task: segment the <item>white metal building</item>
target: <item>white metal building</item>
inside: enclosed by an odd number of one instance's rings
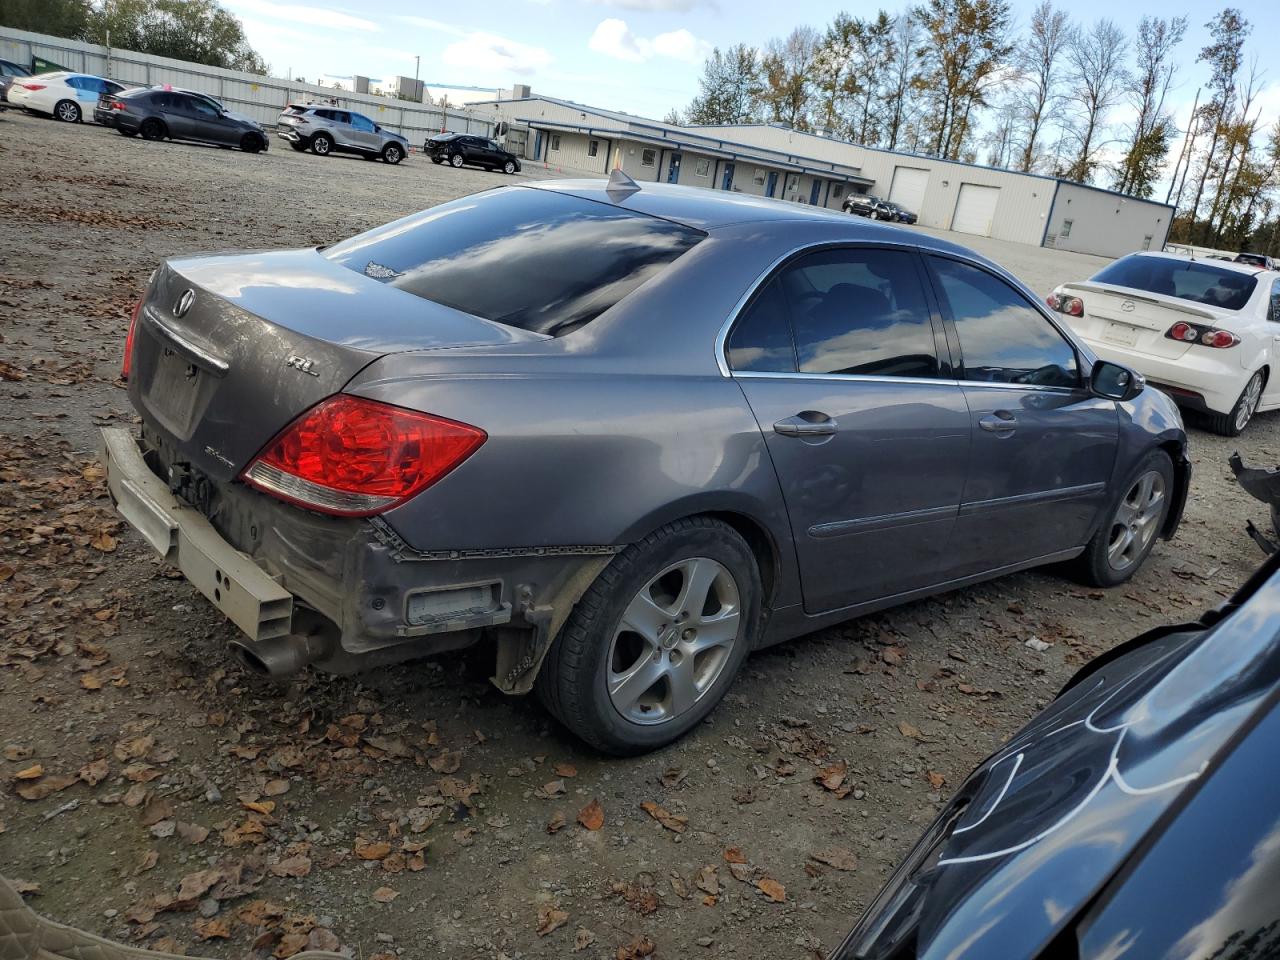
[[[669,182],[732,190],[839,209],[848,190],[885,197],[916,213],[922,226],[1104,256],[1119,256],[1138,250],[1164,248],[1173,207],[1055,178],[868,147],[771,124],[684,126],[668,124],[543,96],[470,104],[479,111],[492,110],[496,119],[530,127],[525,156],[556,170],[606,173],[617,166],[637,180]]]

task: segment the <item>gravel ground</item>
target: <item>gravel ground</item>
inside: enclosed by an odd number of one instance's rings
[[[11,113],[0,118],[0,489],[0,862],[42,912],[111,937],[222,957],[287,956],[306,945],[342,945],[362,957],[693,957],[823,957],[967,771],[1033,715],[1084,660],[1151,626],[1192,616],[1226,596],[1261,560],[1242,525],[1265,512],[1231,482],[1225,459],[1236,446],[1261,462],[1280,463],[1280,417],[1263,415],[1237,443],[1193,431],[1194,486],[1183,528],[1126,588],[1085,590],[1052,571],[1018,575],[850,623],[752,657],[726,701],[700,730],[667,751],[627,762],[593,756],[549,721],[533,701],[503,698],[462,658],[415,663],[346,680],[308,675],[281,687],[246,676],[225,652],[234,630],[111,515],[94,457],[96,427],[134,421],[117,376],[128,308],[160,258],[197,251],[323,243],[507,178],[433,166],[417,155],[399,167],[271,149],[267,156],[125,139],[99,127],[74,127]],[[975,240],[1039,289],[1094,269],[1095,259]],[[1039,654],[1024,644],[1032,635],[1053,645]]]

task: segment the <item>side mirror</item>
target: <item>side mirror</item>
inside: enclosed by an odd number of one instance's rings
[[[1140,374],[1121,365],[1107,361],[1096,361],[1093,366],[1090,377],[1090,389],[1097,396],[1122,402],[1134,399],[1142,392],[1146,385],[1145,378]]]

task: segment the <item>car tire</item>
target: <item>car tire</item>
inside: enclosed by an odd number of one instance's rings
[[[308,149],[308,145],[304,142],[300,141],[288,141],[293,150],[300,152],[304,152]]]
[[[454,168],[458,168],[462,167],[464,163],[463,155],[455,153],[449,157],[449,162]]]
[[[623,756],[643,753],[672,743],[702,721],[724,695],[754,643],[759,625],[763,582],[754,555],[745,540],[727,524],[706,516],[672,522],[628,547],[612,559],[576,605],[548,653],[534,689],[548,710],[577,737],[603,752]],[[687,609],[676,609],[686,590],[692,591]],[[630,617],[650,617],[636,627]]]
[[[242,151],[248,153],[259,153],[262,149],[262,143],[261,138],[254,134],[249,133],[242,136],[239,146]]]
[[[53,113],[54,118],[62,122],[77,123],[81,122],[82,118],[82,111],[78,104],[71,100],[61,100],[56,103]]]
[[[1175,475],[1171,458],[1162,450],[1154,450],[1145,457],[1131,473],[1107,507],[1105,518],[1077,562],[1082,581],[1090,585],[1104,587],[1116,586],[1129,580],[1142,566],[1159,536],[1173,499]]]
[[[509,160],[504,163],[502,168],[503,172],[508,175],[513,175],[516,171],[516,165],[513,161]]]
[[[396,144],[388,144],[382,151],[381,157],[384,162],[393,165],[399,164],[403,160],[404,156],[403,148]]]
[[[436,157],[432,157],[431,160],[432,163],[438,165],[443,163],[443,159]]]
[[[323,133],[318,133],[312,137],[309,145],[312,152],[317,155],[322,156],[327,156],[331,153],[333,146],[332,138]]]
[[[134,130],[127,130],[121,127],[117,127],[117,131],[123,136],[131,138],[137,135],[138,131]]]
[[[140,133],[144,140],[157,141],[165,139],[167,135],[167,130],[165,124],[157,118],[152,117],[144,120],[140,126]]]
[[[1225,437],[1235,437],[1240,435],[1248,425],[1256,413],[1267,378],[1264,370],[1258,370],[1249,379],[1232,409],[1227,414],[1210,413],[1207,418],[1207,426],[1212,432]]]

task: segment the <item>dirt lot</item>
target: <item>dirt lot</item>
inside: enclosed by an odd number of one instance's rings
[[[112,937],[217,956],[287,956],[305,944],[341,944],[360,957],[648,956],[821,957],[838,939],[966,771],[1038,710],[1083,660],[1153,625],[1190,616],[1223,598],[1261,559],[1242,526],[1265,511],[1231,483],[1225,459],[1237,444],[1194,431],[1195,485],[1184,526],[1129,586],[1105,593],[1081,588],[1052,572],[1021,575],[867,618],[755,656],[726,701],[699,732],[667,751],[633,761],[605,760],[582,749],[528,700],[505,699],[455,657],[340,680],[310,675],[280,688],[247,677],[225,652],[234,630],[112,517],[94,458],[96,428],[133,419],[117,377],[128,308],[160,258],[202,250],[324,243],[468,191],[506,182],[500,175],[438,168],[416,156],[400,166],[297,154],[276,144],[266,156],[126,139],[94,126],[73,127],[11,113],[0,120],[0,675],[0,871],[32,885],[31,902],[45,913]],[[1092,270],[1091,258],[983,242],[1038,288]],[[1280,416],[1262,416],[1238,446],[1255,459],[1280,463]],[[1033,635],[1053,645],[1041,654],[1024,645]]]

